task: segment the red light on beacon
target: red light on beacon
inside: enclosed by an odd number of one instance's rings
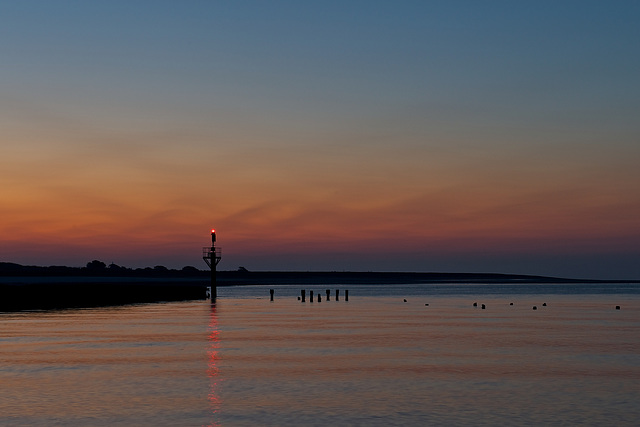
[[[211,233],[214,234],[215,234],[215,229],[211,229]]]

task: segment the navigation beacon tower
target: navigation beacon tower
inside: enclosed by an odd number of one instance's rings
[[[211,269],[211,290],[210,295],[212,302],[217,298],[216,269],[217,265],[221,259],[221,248],[215,248],[216,236],[215,229],[211,229],[211,236],[212,242],[211,247],[203,247],[203,259]]]

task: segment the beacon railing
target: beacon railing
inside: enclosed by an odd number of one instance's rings
[[[221,258],[221,248],[217,247],[211,248],[213,247],[203,247],[203,254],[202,256],[205,261],[210,268],[212,265],[212,259],[213,259],[215,263],[214,265],[216,265],[220,262]]]

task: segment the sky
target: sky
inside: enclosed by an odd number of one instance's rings
[[[151,266],[207,268],[200,255],[214,227],[223,253],[219,269],[344,271],[493,272],[584,278],[640,280],[640,1],[375,1],[168,1],[0,0],[0,261],[32,265],[82,266],[94,259],[133,268]]]

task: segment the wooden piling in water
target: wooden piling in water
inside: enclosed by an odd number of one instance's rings
[[[321,295],[319,292],[317,296],[318,297],[317,300],[319,302],[321,302]]]
[[[349,291],[347,290],[345,290],[345,301],[348,301],[349,295]]]
[[[330,301],[330,291],[331,293],[330,289],[326,289],[326,301]]]
[[[309,291],[310,299],[311,304],[313,301],[313,294],[314,294],[313,290],[311,290]]]
[[[340,290],[338,289],[336,289],[335,296],[335,301],[339,301],[339,296]]]
[[[301,290],[301,298],[302,302],[305,302],[306,291],[304,290],[305,289]]]
[[[270,289],[270,301],[274,301],[274,289]]]

